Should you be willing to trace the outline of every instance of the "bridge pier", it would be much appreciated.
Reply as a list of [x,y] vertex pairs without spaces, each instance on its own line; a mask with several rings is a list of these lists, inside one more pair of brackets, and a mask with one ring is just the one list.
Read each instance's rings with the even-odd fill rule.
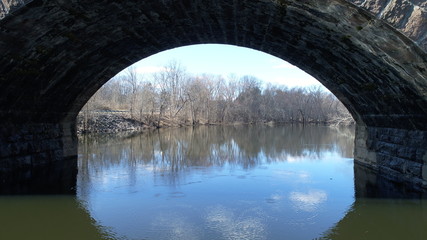
[[370,127],[362,125],[357,125],[356,132],[354,158],[355,165],[359,165],[367,167],[375,171],[380,176],[389,180],[400,183],[408,183],[415,189],[427,189],[427,131],[374,127]]
[[68,122],[64,123],[8,123],[0,125],[0,194],[56,193],[54,194],[74,193],[77,173],[77,141],[74,122]]

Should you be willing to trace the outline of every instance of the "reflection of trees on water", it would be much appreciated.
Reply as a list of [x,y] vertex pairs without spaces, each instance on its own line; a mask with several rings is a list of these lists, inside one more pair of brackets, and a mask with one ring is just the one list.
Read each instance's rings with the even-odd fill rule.
[[[307,156],[317,158],[321,156],[323,152],[337,152],[346,157],[352,157],[353,151],[353,147],[354,135],[352,130],[348,128],[336,129],[326,127],[310,126],[306,126],[296,125],[298,126],[280,127],[270,127],[266,126],[258,127],[248,127],[245,129],[237,129],[233,136],[242,151],[251,157],[257,157],[261,151],[268,158],[276,160],[286,161],[288,157],[294,158]],[[350,136],[343,134],[344,131],[350,133]]]
[[229,126],[227,127],[206,127],[167,129],[146,132],[137,135],[123,136],[100,135],[96,136],[85,136],[80,139],[79,151],[80,157],[80,173],[87,176],[89,165],[92,171],[99,172],[108,167],[119,165],[129,168],[129,172],[135,171],[136,166],[142,164],[152,166],[153,171],[166,172],[177,172],[190,167],[220,167],[226,164],[246,168],[254,167],[266,161],[286,161],[290,158],[295,159],[308,157],[316,159],[326,152],[337,152],[343,156],[351,158],[353,150],[353,130],[348,128],[338,129],[325,127],[311,126]]

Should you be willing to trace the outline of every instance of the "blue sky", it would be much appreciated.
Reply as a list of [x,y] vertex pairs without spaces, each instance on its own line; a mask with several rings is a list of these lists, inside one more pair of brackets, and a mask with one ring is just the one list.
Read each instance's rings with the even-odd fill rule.
[[298,68],[274,56],[258,51],[246,48],[228,45],[210,44],[203,44],[177,48],[161,52],[144,59],[134,64],[137,72],[141,74],[148,75],[154,72],[159,71],[169,62],[173,60],[179,62],[189,73],[196,74],[202,74],[204,73],[227,76],[233,74],[238,76],[251,75],[256,77],[265,82],[293,87],[299,86],[304,87],[315,85],[321,85],[317,80]]

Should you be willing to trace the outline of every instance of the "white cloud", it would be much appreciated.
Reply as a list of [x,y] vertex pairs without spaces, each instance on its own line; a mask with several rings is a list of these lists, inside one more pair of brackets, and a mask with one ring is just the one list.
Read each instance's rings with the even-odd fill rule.
[[315,211],[319,206],[321,204],[327,200],[327,194],[325,191],[321,190],[311,190],[307,192],[309,193],[297,192],[291,192],[289,198],[293,203],[295,208],[299,209],[304,211],[311,212]]

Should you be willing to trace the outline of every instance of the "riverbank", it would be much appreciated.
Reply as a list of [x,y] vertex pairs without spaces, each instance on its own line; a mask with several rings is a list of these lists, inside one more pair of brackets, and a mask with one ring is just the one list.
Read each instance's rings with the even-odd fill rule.
[[111,113],[105,112],[94,112],[89,116],[85,116],[79,115],[77,118],[77,134],[92,133],[114,133],[124,131],[140,131],[149,126],[143,123],[130,118],[124,113],[118,112]]
[[[182,121],[172,120],[165,116],[161,117],[159,121],[157,116],[155,121],[139,120],[131,117],[129,113],[125,111],[105,111],[101,112],[91,112],[89,116],[85,115],[79,115],[77,118],[77,134],[94,133],[107,133],[130,132],[139,132],[151,129],[170,127],[178,127],[189,126],[194,125],[189,121]],[[205,125],[204,123],[196,124],[199,125]]]
[[[182,120],[171,119],[166,116],[162,116],[159,121],[157,115],[154,122],[154,120],[139,120],[131,117],[128,111],[101,111],[99,112],[93,112],[89,115],[79,115],[77,118],[77,134],[96,133],[108,133],[131,132],[140,132],[160,128],[177,127],[207,125],[235,125],[258,124],[268,125],[287,124],[303,124],[299,122],[289,123],[277,123],[272,121],[268,122],[244,123],[245,122],[222,123],[210,123],[204,120],[193,123],[188,120]],[[305,123],[308,125],[328,125],[332,126],[336,125],[351,125],[355,123],[352,121],[347,121],[343,122],[323,123]]]

